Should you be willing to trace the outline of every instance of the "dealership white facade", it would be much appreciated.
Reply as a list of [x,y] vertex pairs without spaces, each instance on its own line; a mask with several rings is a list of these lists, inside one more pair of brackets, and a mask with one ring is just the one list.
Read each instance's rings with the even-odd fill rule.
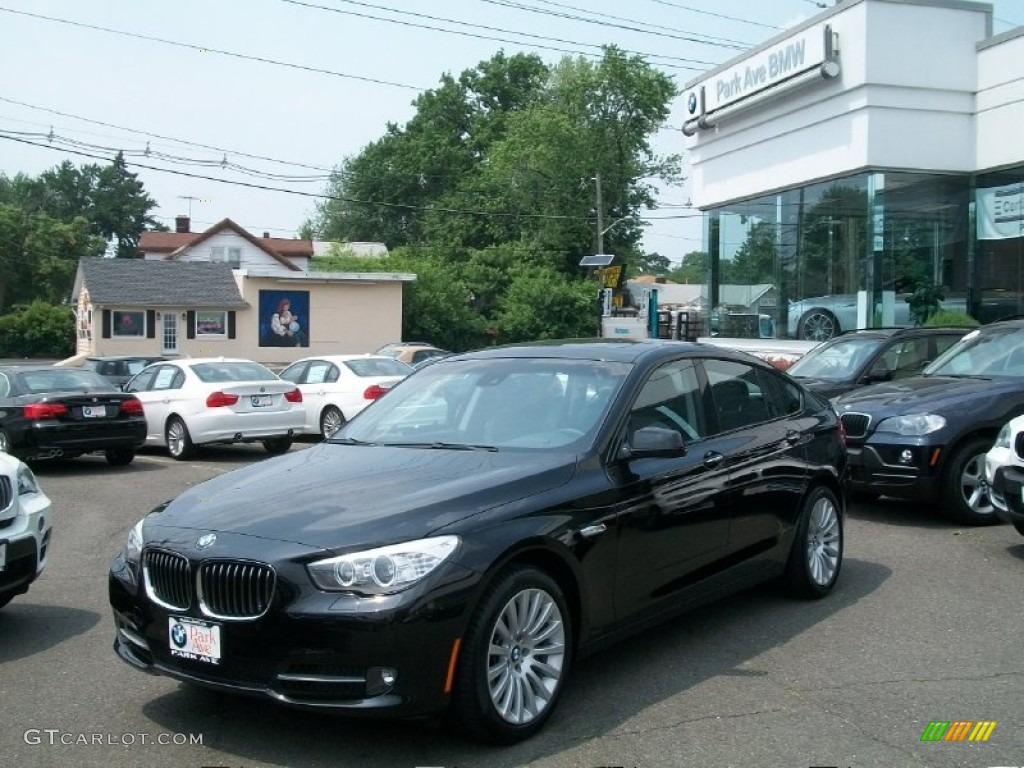
[[964,0],[845,0],[687,84],[685,134],[692,175],[694,204],[705,212],[705,239],[711,262],[710,293],[715,304],[721,283],[774,284],[780,291],[775,320],[779,335],[809,337],[859,327],[908,323],[906,299],[917,291],[938,290],[945,308],[966,310],[983,321],[1024,311],[1024,223],[1021,204],[1024,187],[1024,27],[992,36],[993,6]]

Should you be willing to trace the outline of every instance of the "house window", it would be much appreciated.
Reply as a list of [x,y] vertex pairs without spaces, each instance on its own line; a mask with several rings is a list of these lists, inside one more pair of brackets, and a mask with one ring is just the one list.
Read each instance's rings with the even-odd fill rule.
[[141,338],[146,336],[146,312],[138,310],[113,310],[112,315],[112,336],[117,337],[130,337]]
[[227,311],[196,311],[195,316],[195,332],[197,337],[227,337]]
[[225,260],[225,247],[211,247],[211,262],[216,263],[223,263]]
[[240,268],[241,253],[241,249],[237,247],[231,247],[227,249],[227,258],[228,262],[233,269],[237,269]]

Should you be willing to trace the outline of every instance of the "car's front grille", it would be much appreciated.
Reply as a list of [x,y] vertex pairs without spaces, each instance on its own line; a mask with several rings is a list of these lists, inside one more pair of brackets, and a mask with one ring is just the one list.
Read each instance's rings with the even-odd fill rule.
[[12,484],[10,480],[7,476],[0,476],[0,514],[6,511],[12,506],[14,499],[14,494]]
[[841,421],[846,434],[848,438],[857,439],[863,438],[867,435],[867,431],[871,421],[871,417],[867,414],[853,413],[845,413],[841,415]]
[[1016,453],[1018,457],[1024,458],[1024,432],[1022,432],[1017,434],[1014,444],[1015,453]]
[[201,607],[206,614],[214,618],[237,619],[249,619],[258,618],[268,610],[273,596],[276,580],[274,571],[268,565],[245,561],[209,561],[201,564],[198,577],[198,588]]
[[143,557],[143,567],[146,589],[149,597],[161,605],[176,610],[185,610],[191,605],[193,593],[191,575],[191,569],[188,559],[181,555],[161,550],[147,549]]

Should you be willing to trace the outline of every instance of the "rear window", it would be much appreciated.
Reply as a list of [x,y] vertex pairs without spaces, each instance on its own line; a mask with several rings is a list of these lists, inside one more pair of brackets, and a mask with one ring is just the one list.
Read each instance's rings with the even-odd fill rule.
[[15,376],[20,392],[27,394],[35,394],[55,392],[116,391],[114,387],[105,379],[92,371],[63,369],[56,368],[52,370],[27,371],[19,373]]
[[399,361],[387,358],[378,357],[345,361],[344,365],[356,375],[362,377],[385,376],[405,376],[413,371],[411,367]]
[[240,382],[278,379],[276,375],[264,366],[254,362],[222,362],[220,363],[199,363],[191,366],[197,377],[204,383],[215,383]]

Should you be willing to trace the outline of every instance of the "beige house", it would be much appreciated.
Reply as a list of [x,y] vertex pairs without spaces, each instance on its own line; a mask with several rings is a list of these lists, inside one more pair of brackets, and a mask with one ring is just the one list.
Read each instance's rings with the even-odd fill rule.
[[72,299],[77,312],[77,355],[159,355],[188,357],[219,356],[243,357],[266,363],[287,363],[308,355],[371,352],[385,343],[401,338],[403,283],[414,280],[416,275],[389,273],[321,273],[253,263],[234,270],[230,263],[178,260],[90,258],[79,262]]

